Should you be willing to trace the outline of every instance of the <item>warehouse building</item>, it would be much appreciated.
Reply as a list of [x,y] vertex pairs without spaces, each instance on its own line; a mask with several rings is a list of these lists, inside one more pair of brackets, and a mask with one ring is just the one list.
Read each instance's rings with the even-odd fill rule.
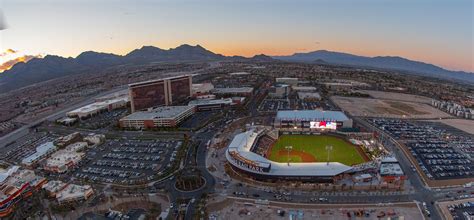
[[81,119],[88,118],[106,111],[110,111],[116,109],[126,107],[127,103],[128,103],[129,99],[128,97],[118,97],[120,98],[116,98],[108,100],[99,101],[79,108],[66,113],[67,116],[73,118],[79,118]]

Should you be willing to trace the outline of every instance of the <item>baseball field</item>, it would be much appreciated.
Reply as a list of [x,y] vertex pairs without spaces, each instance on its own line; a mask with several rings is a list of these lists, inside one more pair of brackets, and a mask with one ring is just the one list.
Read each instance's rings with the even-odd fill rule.
[[[368,160],[364,153],[354,145],[341,138],[325,135],[281,135],[268,154],[268,159],[278,162],[290,162],[294,163],[299,162],[328,162],[328,151],[329,153],[329,162],[339,162],[349,166],[362,163]],[[326,146],[330,146],[331,150],[327,151]],[[291,145],[291,149],[287,148]]]

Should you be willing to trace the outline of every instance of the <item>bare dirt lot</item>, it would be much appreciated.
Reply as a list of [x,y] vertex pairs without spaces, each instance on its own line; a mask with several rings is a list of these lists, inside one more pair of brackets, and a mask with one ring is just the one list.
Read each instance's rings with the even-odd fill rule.
[[[388,206],[364,205],[314,205],[310,204],[306,205],[296,205],[272,203],[269,205],[261,205],[250,202],[241,201],[241,200],[228,199],[219,205],[209,207],[209,214],[217,219],[253,219],[257,220],[266,219],[292,219],[288,217],[293,214],[293,219],[329,219],[333,220],[346,219],[358,219],[377,219],[391,217],[397,217],[404,216],[405,219],[423,219],[422,215],[415,203],[395,204]],[[276,212],[281,209],[285,213],[282,217]],[[357,217],[353,214],[360,215]]]
[[447,125],[451,126],[468,133],[473,134],[474,134],[474,120],[460,119],[443,119],[441,120],[433,120],[436,122],[440,122]]
[[377,91],[367,90],[358,90],[358,92],[365,94],[367,94],[374,98],[379,99],[392,100],[403,101],[421,103],[430,104],[432,99],[428,97],[409,94],[390,92]]
[[428,105],[423,103],[417,103],[405,101],[385,100],[381,99],[363,98],[349,97],[333,96],[331,98],[333,102],[345,111],[349,112],[351,115],[355,116],[399,118],[415,118],[419,119],[442,118],[451,118],[452,116]]

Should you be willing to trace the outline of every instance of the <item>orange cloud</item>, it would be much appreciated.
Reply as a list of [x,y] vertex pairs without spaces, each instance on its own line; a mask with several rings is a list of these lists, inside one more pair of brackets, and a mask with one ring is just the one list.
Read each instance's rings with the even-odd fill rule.
[[18,52],[18,51],[12,49],[8,49],[4,51],[5,52],[0,53],[0,56],[5,56],[10,54],[14,54]]
[[16,64],[21,62],[25,62],[25,63],[29,61],[34,58],[40,58],[43,56],[39,55],[35,55],[37,56],[31,55],[23,55],[25,56],[18,57],[14,59],[10,60],[7,61],[2,64],[0,64],[0,73],[10,69]]

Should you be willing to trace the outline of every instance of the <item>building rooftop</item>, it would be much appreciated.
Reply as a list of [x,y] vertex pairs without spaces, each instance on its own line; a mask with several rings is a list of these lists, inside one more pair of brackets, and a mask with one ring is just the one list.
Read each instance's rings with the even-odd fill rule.
[[12,166],[10,167],[8,168],[10,169],[1,169],[0,167],[0,184],[1,184],[10,176],[17,171],[20,167],[18,166]]
[[41,187],[47,191],[51,192],[56,193],[63,189],[66,185],[64,182],[55,180],[50,180],[52,181],[47,181],[49,182],[45,184]]
[[333,121],[344,121],[349,119],[343,112],[339,111],[333,111],[311,110],[289,110],[287,111],[278,111],[276,116],[276,120],[283,120],[287,119],[290,120],[313,121],[320,121],[324,120]]
[[80,199],[85,198],[89,192],[90,191],[92,191],[92,187],[89,185],[81,185],[69,184],[62,190],[56,195],[56,197],[59,202]]
[[0,168],[0,203],[7,199],[11,199],[20,195],[28,186],[35,187],[39,184],[45,181],[45,178],[36,175],[33,170],[21,169],[17,166],[13,166],[6,170]]
[[85,154],[85,153],[81,152],[77,152],[88,146],[87,142],[76,142],[65,147],[65,148],[58,151],[54,153],[47,159],[46,164],[47,167],[61,167],[66,165],[70,162],[76,163],[80,161]]
[[295,77],[291,78],[293,77],[279,77],[281,78],[276,78],[276,80],[298,80],[298,78],[293,78]]
[[110,104],[121,103],[130,101],[128,96],[123,96],[125,97],[120,97],[108,100],[101,101],[92,103],[87,105],[71,111],[67,113],[68,115],[73,114],[78,114],[83,113],[85,114],[95,112],[100,110],[107,109]]
[[292,86],[292,89],[296,91],[315,91],[317,90],[316,87],[308,86]]
[[122,120],[142,120],[163,119],[172,119],[186,111],[193,109],[195,107],[194,106],[187,106],[172,106],[158,107],[148,111],[139,111],[131,114],[121,119]]
[[47,142],[45,143],[40,145],[36,147],[36,151],[32,154],[22,159],[22,164],[30,164],[43,156],[49,152],[56,150],[57,148],[54,144],[53,142]]
[[300,99],[305,98],[310,98],[321,99],[321,97],[319,93],[315,92],[298,92],[298,94],[297,92],[298,96]]
[[232,104],[232,98],[228,98],[224,99],[202,99],[192,100],[187,104],[189,105],[196,106],[205,105],[222,104]]
[[382,158],[381,162],[384,163],[396,163],[399,161],[394,157],[396,156],[387,156],[383,158]]
[[232,72],[234,73],[229,73],[229,75],[248,75],[251,73],[245,72]]
[[253,88],[251,87],[238,87],[234,88],[215,88],[211,91],[214,93],[249,93],[253,92]]
[[404,175],[404,173],[399,164],[397,163],[382,163],[380,167],[380,175],[385,176],[391,176],[389,175],[399,176]]

